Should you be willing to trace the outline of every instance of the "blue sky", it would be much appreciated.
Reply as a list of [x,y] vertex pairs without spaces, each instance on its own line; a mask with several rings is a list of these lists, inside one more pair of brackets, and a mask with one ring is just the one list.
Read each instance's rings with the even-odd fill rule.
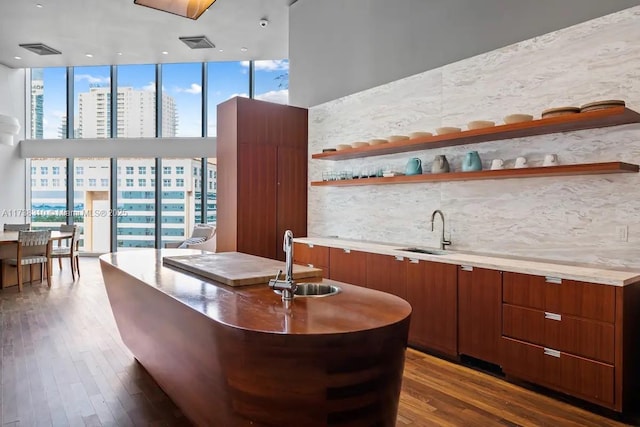
[[[201,120],[200,121],[202,81],[200,63],[188,63],[184,64],[163,64],[163,78],[162,85],[164,93],[173,97],[176,101],[179,119],[178,136],[200,136]],[[249,86],[249,61],[240,62],[217,62],[209,63],[208,73],[209,91],[208,127],[210,136],[216,135],[216,105],[234,96],[248,96]],[[43,70],[44,87],[44,138],[57,138],[58,128],[66,109],[66,68],[47,68]],[[286,103],[288,99],[288,89],[278,77],[288,72],[289,65],[287,60],[256,61],[255,91],[256,98],[274,102]],[[153,90],[155,82],[155,65],[125,65],[118,67],[118,86],[138,89]],[[96,67],[75,67],[75,95],[77,104],[78,93],[88,91],[91,85],[109,85],[109,66],[96,66]]]

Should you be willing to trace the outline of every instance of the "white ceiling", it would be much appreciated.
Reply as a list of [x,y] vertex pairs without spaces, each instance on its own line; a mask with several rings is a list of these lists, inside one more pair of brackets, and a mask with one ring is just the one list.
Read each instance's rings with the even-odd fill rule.
[[[0,63],[11,68],[23,68],[120,64],[137,64],[272,59],[288,58],[288,28],[289,6],[296,0],[218,0],[196,21],[134,4],[133,0],[0,0]],[[177,38],[184,36],[197,36],[204,35],[216,45],[215,49],[192,50]],[[24,43],[43,43],[62,52],[62,55],[39,56],[18,46]],[[267,18],[270,24],[264,29],[259,24],[260,18]],[[87,58],[86,53],[93,54],[92,58]],[[248,48],[245,53],[240,50],[244,47]]]

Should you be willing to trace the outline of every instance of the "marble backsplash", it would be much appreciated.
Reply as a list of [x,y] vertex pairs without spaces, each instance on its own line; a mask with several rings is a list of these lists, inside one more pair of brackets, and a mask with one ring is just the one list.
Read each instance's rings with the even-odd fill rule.
[[[640,269],[640,174],[603,175],[345,187],[309,187],[308,231],[310,236],[331,236],[411,245],[438,246],[441,224],[438,220],[432,233],[430,218],[433,209],[442,209],[446,218],[446,234],[453,242],[451,249],[478,251],[497,254],[524,255],[556,260],[584,262],[606,266]],[[639,6],[371,89],[311,108],[309,118],[310,154],[338,144],[423,130],[431,131],[440,126],[466,127],[467,121],[483,119],[501,123],[505,115],[518,112],[538,115],[548,107],[580,104],[599,99],[625,99],[629,108],[640,111],[640,12]],[[487,169],[493,158],[502,158],[510,168],[517,156],[525,156],[533,166],[541,163],[545,154],[556,153],[563,164],[618,161],[640,164],[640,123],[622,126],[524,138],[342,161],[309,160],[309,181],[321,180],[324,170],[359,172],[364,169],[388,167],[402,172],[409,157],[419,157],[428,171],[434,155],[445,154],[454,170],[459,170],[465,152],[477,149]],[[629,228],[627,242],[618,237],[621,226]]]

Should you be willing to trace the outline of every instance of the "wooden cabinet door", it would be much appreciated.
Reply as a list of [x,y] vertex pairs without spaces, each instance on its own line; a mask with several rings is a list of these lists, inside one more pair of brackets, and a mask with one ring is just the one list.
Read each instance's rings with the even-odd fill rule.
[[324,278],[329,278],[329,248],[325,246],[313,245],[305,243],[294,242],[294,263],[322,269]]
[[398,296],[402,298],[406,298],[406,269],[404,257],[366,253],[366,287],[385,292]]
[[458,353],[474,357],[495,364],[500,364],[501,360],[502,300],[502,275],[500,271],[464,266],[459,266],[458,272]]
[[456,358],[458,354],[457,335],[458,328],[457,315],[457,266],[452,264],[446,264],[414,259],[408,259],[406,262],[407,270],[406,282],[407,280],[406,298],[412,307],[412,312],[409,335],[409,343],[419,348],[433,350]]
[[299,148],[287,146],[277,146],[277,171],[276,192],[276,230],[275,251],[277,259],[285,261],[285,254],[282,247],[284,233],[287,229],[292,231],[294,236],[307,236],[307,230],[307,147]]
[[[238,220],[237,235],[237,251],[253,255],[274,259],[279,256],[278,252],[282,252],[283,235],[276,236],[276,184],[277,168],[276,163],[277,147],[269,145],[238,144],[239,167],[243,172],[238,174],[237,215]],[[280,243],[279,247],[273,244],[276,240]]]
[[330,248],[329,254],[330,274],[330,279],[364,287],[366,286],[366,252],[352,251],[347,249],[337,248]]

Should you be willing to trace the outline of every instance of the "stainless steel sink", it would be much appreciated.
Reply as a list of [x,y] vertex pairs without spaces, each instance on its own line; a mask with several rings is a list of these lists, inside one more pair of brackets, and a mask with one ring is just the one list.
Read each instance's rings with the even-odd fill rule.
[[[299,283],[296,290],[294,294],[295,297],[322,297],[334,295],[340,292],[340,288],[336,286],[320,283]],[[273,292],[279,294],[283,293],[279,289]]]
[[413,247],[409,248],[401,248],[396,250],[403,251],[417,253],[427,254],[434,255],[443,255],[447,254],[447,252],[443,250],[424,249],[420,248]]

